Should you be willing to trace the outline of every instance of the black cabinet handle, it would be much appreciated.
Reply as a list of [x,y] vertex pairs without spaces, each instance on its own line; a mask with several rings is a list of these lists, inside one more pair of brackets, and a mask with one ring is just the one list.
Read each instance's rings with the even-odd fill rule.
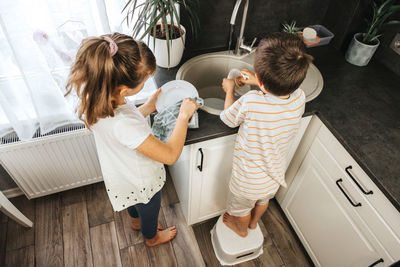
[[202,148],[199,148],[198,151],[200,152],[201,156],[201,161],[200,165],[197,166],[197,167],[200,171],[201,172],[202,172],[203,166],[203,160],[204,156],[203,153]]
[[340,185],[339,183],[344,181],[343,180],[341,178],[337,180],[336,183],[339,188],[348,200],[352,205],[352,206],[356,207],[361,206],[361,203],[357,203],[355,204],[349,197]]
[[374,191],[370,190],[368,192],[364,190],[360,184],[358,182],[352,175],[349,170],[350,169],[352,169],[352,166],[351,165],[345,168],[345,170],[346,172],[358,187],[363,193],[367,195],[369,194],[373,194],[373,192]]
[[379,263],[383,263],[384,261],[381,257],[380,259],[368,266],[368,267],[372,267],[378,264]]

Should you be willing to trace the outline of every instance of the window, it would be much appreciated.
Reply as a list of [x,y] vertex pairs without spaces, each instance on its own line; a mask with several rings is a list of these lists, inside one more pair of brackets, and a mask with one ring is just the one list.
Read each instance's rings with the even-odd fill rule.
[[124,17],[121,11],[125,4],[125,0],[39,0],[35,1],[17,0],[1,0],[0,6],[0,137],[12,132],[16,133],[21,140],[30,140],[39,127],[42,134],[49,132],[60,126],[78,122],[73,110],[77,100],[72,97],[64,98],[66,80],[72,63],[81,40],[89,36],[98,36],[102,34],[116,31],[130,34],[127,25],[120,25]]

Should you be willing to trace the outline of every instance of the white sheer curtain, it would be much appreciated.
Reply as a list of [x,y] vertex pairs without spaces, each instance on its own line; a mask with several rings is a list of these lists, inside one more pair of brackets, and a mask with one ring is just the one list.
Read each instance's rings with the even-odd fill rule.
[[74,59],[78,47],[82,39],[88,36],[95,36],[114,31],[129,33],[129,28],[120,25],[124,17],[121,12],[126,0],[38,0],[34,1],[24,0],[0,0],[0,137],[12,132],[16,133],[21,140],[30,140],[39,127],[42,135],[60,126],[77,122],[77,118],[74,112],[75,97],[64,98],[65,84],[69,71],[70,66]]

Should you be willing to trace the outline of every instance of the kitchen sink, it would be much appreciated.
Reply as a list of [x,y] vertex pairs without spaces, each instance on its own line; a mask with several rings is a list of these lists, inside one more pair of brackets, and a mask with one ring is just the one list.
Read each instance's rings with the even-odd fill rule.
[[[209,53],[198,56],[191,59],[182,65],[177,72],[176,79],[181,80],[185,80],[193,84],[197,89],[201,98],[205,99],[205,103],[202,109],[210,113],[217,115],[223,110],[223,106],[225,94],[221,86],[223,78],[227,77],[228,74],[231,69],[247,69],[254,71],[253,67],[254,53],[241,56],[234,56],[231,51],[222,51],[224,52]],[[308,70],[306,78],[300,87],[305,93],[307,102],[317,97],[320,93],[323,87],[323,79],[321,74],[314,64],[311,64]],[[256,89],[255,87],[251,89]]]

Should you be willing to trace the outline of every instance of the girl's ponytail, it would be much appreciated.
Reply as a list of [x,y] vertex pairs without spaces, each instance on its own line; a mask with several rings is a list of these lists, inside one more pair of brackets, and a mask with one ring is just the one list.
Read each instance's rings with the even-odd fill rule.
[[154,72],[156,68],[154,56],[148,47],[143,43],[135,41],[132,37],[123,34],[116,33],[99,37],[91,37],[83,40],[71,70],[67,84],[67,96],[74,88],[80,100],[78,111],[79,118],[84,121],[88,128],[102,118],[109,116],[114,116],[114,110],[116,106],[113,96],[117,94],[116,89],[117,86],[124,85],[130,88],[134,88],[140,84],[146,77]]

